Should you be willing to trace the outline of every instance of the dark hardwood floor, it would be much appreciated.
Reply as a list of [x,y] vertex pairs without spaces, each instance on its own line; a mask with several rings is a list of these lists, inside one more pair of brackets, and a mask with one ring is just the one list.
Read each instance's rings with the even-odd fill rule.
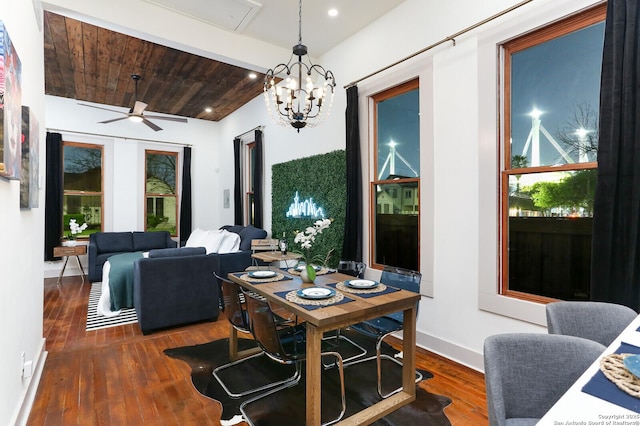
[[[215,401],[202,396],[193,388],[190,378],[190,367],[184,362],[164,356],[163,349],[204,343],[228,336],[228,324],[221,314],[219,321],[174,328],[144,336],[137,324],[127,325],[87,332],[85,326],[87,306],[90,284],[82,284],[80,277],[65,277],[61,286],[56,285],[56,279],[44,279],[44,333],[48,355],[28,424],[35,425],[220,425],[220,405]],[[454,402],[444,410],[453,425],[487,425],[487,419],[484,378],[481,373],[457,364],[437,355],[421,350],[417,359],[417,366],[434,373],[434,378],[421,382],[420,386],[432,393],[448,396]]]

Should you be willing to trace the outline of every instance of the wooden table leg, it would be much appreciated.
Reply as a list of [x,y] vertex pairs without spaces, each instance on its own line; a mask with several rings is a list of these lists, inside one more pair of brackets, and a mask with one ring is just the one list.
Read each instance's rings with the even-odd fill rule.
[[416,357],[416,305],[413,305],[413,307],[404,311],[403,316],[403,364],[402,375],[403,391],[411,396],[411,401],[415,400],[416,396],[415,371]]
[[306,426],[319,426],[321,422],[321,345],[322,333],[314,326],[307,324],[306,339]]

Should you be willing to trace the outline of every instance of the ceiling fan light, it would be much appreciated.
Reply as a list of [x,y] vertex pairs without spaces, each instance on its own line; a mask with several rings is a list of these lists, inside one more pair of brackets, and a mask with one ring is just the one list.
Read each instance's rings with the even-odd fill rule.
[[129,120],[133,121],[131,122],[139,123],[143,121],[142,117],[141,116],[131,115],[130,117],[129,115]]

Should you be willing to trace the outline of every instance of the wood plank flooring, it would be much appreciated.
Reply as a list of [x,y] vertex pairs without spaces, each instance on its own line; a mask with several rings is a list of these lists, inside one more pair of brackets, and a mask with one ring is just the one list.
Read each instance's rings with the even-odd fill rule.
[[[44,280],[44,332],[48,357],[28,423],[35,426],[54,425],[220,425],[220,404],[201,395],[193,388],[190,378],[190,368],[186,363],[165,356],[163,350],[167,348],[199,344],[228,336],[228,324],[221,313],[218,321],[178,327],[144,336],[136,324],[127,325],[86,332],[85,327],[87,304],[90,287],[88,283],[82,284],[80,277],[65,277],[59,287],[54,278]],[[444,410],[453,425],[488,425],[484,381],[481,373],[455,363],[437,355],[421,350],[417,358],[417,366],[433,373],[434,377],[419,384],[431,393],[448,396],[454,402]]]

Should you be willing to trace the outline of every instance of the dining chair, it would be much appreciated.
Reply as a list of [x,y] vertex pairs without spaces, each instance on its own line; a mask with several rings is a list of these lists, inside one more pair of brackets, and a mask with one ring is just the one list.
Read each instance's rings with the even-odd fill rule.
[[535,425],[592,363],[602,354],[606,347],[594,341],[573,336],[553,335],[541,333],[512,333],[489,336],[484,343],[484,359],[486,394],[489,422],[490,426],[520,425],[519,426]]
[[364,273],[366,268],[366,264],[362,262],[357,261],[345,260],[340,260],[337,270],[340,273],[360,278],[364,278]]
[[[248,315],[244,301],[245,297],[241,290],[237,284],[213,272],[221,288],[223,312],[233,328],[230,338],[230,355],[231,362],[219,366],[213,370],[213,375],[228,395],[235,398],[276,387],[296,378],[295,375],[280,381],[272,382],[266,384],[262,386],[238,392],[232,391],[228,385],[222,379],[221,372],[225,370],[236,366],[251,359],[264,356],[264,352],[259,346],[238,353],[238,359],[234,359],[231,349],[237,345],[231,341],[237,339],[237,331],[246,334],[251,334]],[[277,316],[277,324],[280,326],[289,321]]]
[[[364,362],[376,359],[377,369],[377,388],[379,396],[384,399],[402,390],[401,386],[383,395],[382,388],[382,359],[387,359],[397,364],[402,365],[400,361],[389,355],[381,353],[381,347],[385,338],[391,334],[402,330],[404,322],[403,311],[399,311],[393,313],[351,325],[350,328],[362,334],[376,339],[376,355],[370,357],[358,359],[346,364],[347,366],[357,363]],[[381,275],[380,282],[388,286],[419,293],[421,280],[421,273],[407,269],[385,266]],[[422,374],[416,370],[416,383],[422,380]]]
[[547,325],[549,334],[558,334],[576,336],[592,340],[607,346],[639,315],[632,309],[626,306],[612,303],[588,301],[560,301],[546,304],[546,311]]
[[[288,382],[279,387],[260,394],[240,404],[240,411],[247,422],[253,424],[246,411],[246,406],[260,399],[286,388],[293,386],[298,383],[302,375],[302,365],[306,358],[306,328],[304,323],[281,328],[277,327],[275,317],[268,302],[259,295],[251,293],[245,293],[246,299],[250,328],[255,339],[266,355],[276,361],[283,364],[294,364],[296,369],[295,379]],[[328,425],[340,421],[346,412],[346,399],[342,356],[337,352],[327,351],[320,354],[324,356],[335,356],[341,387],[342,409],[338,417],[321,425]]]

